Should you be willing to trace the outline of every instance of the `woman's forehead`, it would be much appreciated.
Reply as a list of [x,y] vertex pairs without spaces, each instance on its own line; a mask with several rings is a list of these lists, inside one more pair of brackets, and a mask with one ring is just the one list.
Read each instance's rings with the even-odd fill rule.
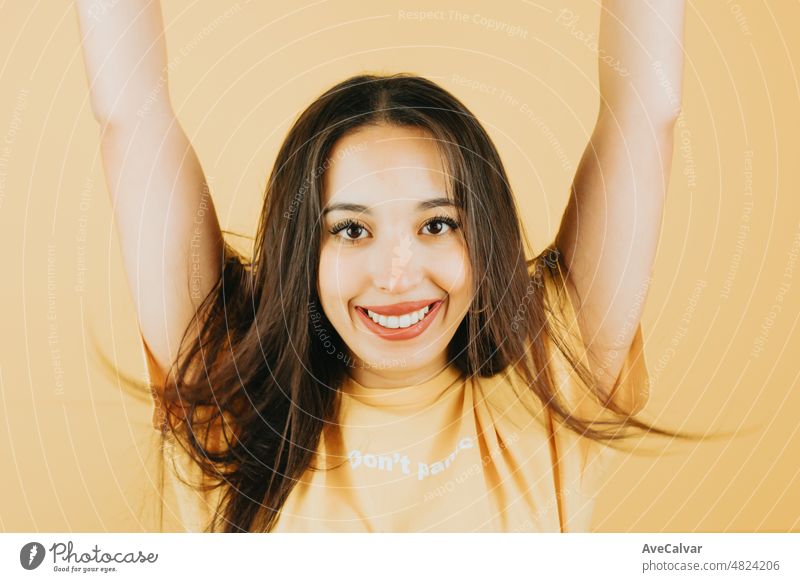
[[403,200],[411,204],[434,197],[445,197],[447,190],[447,175],[444,170],[442,157],[435,141],[424,132],[414,128],[390,127],[381,126],[365,128],[342,138],[333,149],[324,177],[324,204],[340,202],[350,202],[363,205]]

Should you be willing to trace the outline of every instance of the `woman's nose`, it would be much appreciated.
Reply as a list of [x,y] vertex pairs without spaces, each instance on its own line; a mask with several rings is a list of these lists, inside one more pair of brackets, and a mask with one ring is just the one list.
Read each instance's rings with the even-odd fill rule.
[[413,237],[407,234],[403,234],[386,239],[373,246],[369,259],[369,269],[371,273],[376,287],[387,292],[399,294],[418,285],[422,278],[422,258],[421,253]]

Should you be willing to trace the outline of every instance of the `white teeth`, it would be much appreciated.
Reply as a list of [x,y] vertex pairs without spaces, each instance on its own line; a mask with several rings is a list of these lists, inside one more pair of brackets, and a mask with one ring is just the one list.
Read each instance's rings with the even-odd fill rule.
[[368,316],[375,322],[384,327],[391,329],[402,328],[406,328],[417,323],[422,320],[429,311],[429,306],[425,306],[424,308],[410,313],[399,316],[386,316],[367,310]]

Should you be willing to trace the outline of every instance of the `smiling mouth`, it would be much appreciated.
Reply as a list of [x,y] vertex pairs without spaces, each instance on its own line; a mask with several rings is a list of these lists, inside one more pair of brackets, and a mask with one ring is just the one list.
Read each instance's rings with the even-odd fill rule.
[[437,300],[420,309],[416,310],[400,315],[384,315],[357,305],[356,309],[377,324],[387,329],[406,329],[424,320],[430,313],[433,308],[437,303],[441,303],[441,300]]

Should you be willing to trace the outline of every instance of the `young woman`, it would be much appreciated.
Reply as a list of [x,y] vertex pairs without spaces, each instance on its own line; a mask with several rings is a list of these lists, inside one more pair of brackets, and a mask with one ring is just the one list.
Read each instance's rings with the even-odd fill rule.
[[[648,397],[640,322],[659,232],[682,81],[684,0],[647,3],[603,1],[598,51],[601,103],[595,128],[575,176],[571,196],[555,241],[540,253],[526,253],[527,243],[501,158],[481,124],[456,97],[428,79],[408,74],[354,76],[329,89],[300,113],[281,146],[268,183],[252,258],[239,257],[223,239],[201,167],[170,105],[162,19],[157,1],[103,2],[76,0],[93,110],[102,128],[102,153],[126,270],[135,302],[155,399],[154,424],[174,451],[185,528],[210,531],[580,531],[589,529],[593,498],[602,482],[612,446],[638,429],[672,435],[637,418]],[[574,29],[576,19],[564,11],[555,22]]]

